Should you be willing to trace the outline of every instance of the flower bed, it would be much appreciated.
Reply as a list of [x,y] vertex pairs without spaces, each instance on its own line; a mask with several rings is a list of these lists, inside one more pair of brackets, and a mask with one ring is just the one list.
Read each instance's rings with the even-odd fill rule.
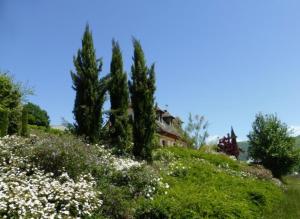
[[38,168],[26,156],[22,157],[14,153],[22,146],[26,147],[24,140],[16,137],[5,137],[0,140],[0,216],[3,218],[21,217],[46,218],[66,218],[81,217],[91,215],[97,209],[101,207],[102,201],[100,198],[101,193],[95,189],[95,180],[89,175],[82,175],[75,181],[69,177],[67,173],[62,173],[59,177],[54,178],[52,173],[46,173]]

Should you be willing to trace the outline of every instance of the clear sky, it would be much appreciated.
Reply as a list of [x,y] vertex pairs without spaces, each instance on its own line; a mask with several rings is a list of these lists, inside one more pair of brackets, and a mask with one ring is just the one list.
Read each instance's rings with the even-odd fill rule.
[[62,116],[71,122],[73,118],[72,111],[74,100],[74,93],[69,70],[74,69],[72,59],[77,50],[81,45],[81,40],[85,25],[88,21],[92,30],[98,57],[103,57],[104,65],[102,76],[108,74],[111,55],[111,38],[118,39],[122,49],[126,70],[130,75],[130,66],[132,62],[132,35],[141,40],[149,66],[152,62],[156,63],[157,86],[156,99],[160,106],[168,105],[168,110],[186,121],[189,113],[204,115],[210,123],[209,130],[210,135],[225,135],[233,125],[239,138],[244,139],[249,131],[256,112],[277,113],[280,118],[289,125],[299,127],[300,121],[300,1],[296,0],[187,0],[125,0],[68,0],[53,0],[49,1],[31,0],[22,1],[12,0],[0,0],[0,70],[10,71],[18,81],[26,82],[35,88],[35,96],[30,97],[30,101],[38,104],[49,112],[52,124],[60,124]]

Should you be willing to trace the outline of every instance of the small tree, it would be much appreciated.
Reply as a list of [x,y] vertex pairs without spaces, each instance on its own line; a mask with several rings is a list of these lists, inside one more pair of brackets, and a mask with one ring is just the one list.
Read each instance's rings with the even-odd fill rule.
[[98,141],[100,138],[100,133],[102,125],[102,109],[105,98],[105,92],[100,79],[99,78],[99,73],[102,69],[102,59],[98,60],[96,57],[96,53],[94,47],[92,34],[87,24],[83,37],[82,42],[82,49],[79,49],[76,57],[74,57],[74,64],[77,72],[71,72],[71,76],[73,81],[73,88],[76,92],[74,107],[73,111],[76,123],[75,124],[75,130],[77,135],[85,136],[89,141],[94,142]]
[[151,162],[152,158],[152,151],[154,144],[155,130],[156,126],[155,119],[154,101],[155,99],[154,95],[155,91],[155,75],[154,64],[149,69],[146,65],[146,61],[144,57],[144,53],[142,49],[141,45],[139,41],[133,38],[134,53],[133,60],[133,64],[131,68],[132,75],[129,84],[131,99],[131,103],[133,111],[134,116],[133,127],[133,139],[134,143],[133,148],[133,153],[136,158],[145,159]]
[[196,115],[193,117],[191,113],[189,113],[188,123],[186,128],[186,132],[190,137],[192,141],[192,146],[197,149],[204,145],[206,140],[209,135],[208,134],[207,127],[208,129],[208,123],[205,119],[204,116]]
[[43,126],[48,128],[50,124],[50,120],[47,112],[39,107],[38,105],[34,104],[30,102],[23,106],[23,108],[27,111],[28,117],[28,124],[33,125],[39,126]]
[[8,115],[8,110],[6,109],[4,109],[0,107],[0,137],[6,136],[8,132],[8,122],[9,124]]
[[28,113],[26,108],[23,108],[22,113],[22,121],[21,132],[21,136],[26,137],[28,137],[29,133],[28,132]]
[[258,162],[262,163],[266,168],[270,169],[275,177],[280,177],[285,174],[289,173],[299,160],[299,153],[295,149],[295,139],[290,136],[287,125],[279,120],[276,115],[264,115],[260,113],[256,115],[255,121],[253,122],[252,129],[248,136],[250,145],[249,150],[250,156]]
[[124,72],[123,67],[123,63],[121,51],[118,43],[113,40],[112,45],[112,58],[110,68],[110,78],[109,89],[111,107],[109,120],[110,122],[110,131],[109,129],[111,143],[117,150],[117,152],[122,154],[129,148],[130,142],[130,133],[128,117],[129,97],[128,85],[126,72]]
[[21,122],[21,109],[22,111],[21,102],[21,98],[22,96],[20,88],[13,80],[12,76],[11,76],[7,74],[0,73],[0,107],[4,108],[4,109],[8,110],[8,117],[9,121],[8,128],[8,134],[20,134]]
[[238,145],[236,139],[237,137],[234,132],[233,128],[231,128],[231,135],[227,134],[227,137],[224,136],[224,137],[219,140],[218,147],[218,151],[226,154],[231,156],[235,156],[237,159],[239,156],[239,154],[241,150]]

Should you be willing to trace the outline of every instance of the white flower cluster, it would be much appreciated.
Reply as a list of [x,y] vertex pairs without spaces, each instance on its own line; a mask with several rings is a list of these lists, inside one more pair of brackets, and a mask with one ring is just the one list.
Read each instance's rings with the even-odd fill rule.
[[101,165],[110,166],[114,169],[118,171],[125,171],[130,169],[131,168],[136,167],[140,167],[145,163],[136,161],[130,158],[124,157],[118,157],[112,154],[112,153],[109,149],[105,149],[105,147],[103,146],[101,146],[95,145],[98,146],[98,152],[102,155],[97,159],[100,159],[96,162]]
[[218,169],[216,169],[220,172],[226,172],[227,174],[243,178],[251,177],[251,174],[247,172],[240,170],[235,170],[231,168],[230,168],[228,163],[222,163],[217,166]]
[[90,175],[81,176],[76,182],[71,179],[66,172],[57,178],[53,178],[53,174],[42,171],[29,162],[27,157],[17,156],[14,152],[14,148],[12,142],[16,143],[22,141],[15,137],[5,137],[0,140],[0,217],[5,218],[70,218],[87,216],[102,206],[102,200],[99,199],[100,193],[94,189],[96,183]]
[[188,167],[184,166],[180,161],[178,161],[170,163],[169,168],[169,170],[168,175],[175,176],[185,176],[188,172]]
[[169,193],[167,191],[170,187],[168,183],[164,183],[163,180],[163,178],[159,177],[157,178],[153,178],[150,183],[150,185],[147,185],[145,188],[144,193],[145,197],[150,199],[153,200],[153,197],[157,191],[158,187],[159,188],[164,190],[164,194],[165,194]]
[[143,164],[141,162],[135,161],[129,158],[116,158],[116,156],[113,160],[113,165],[116,170],[119,171],[127,170],[133,167],[139,167]]

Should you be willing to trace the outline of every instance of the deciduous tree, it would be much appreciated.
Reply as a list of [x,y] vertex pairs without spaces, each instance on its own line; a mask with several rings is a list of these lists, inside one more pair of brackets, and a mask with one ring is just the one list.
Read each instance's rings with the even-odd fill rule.
[[262,163],[265,167],[271,170],[274,176],[279,177],[290,172],[294,166],[298,164],[299,158],[299,153],[295,149],[295,139],[291,137],[286,124],[281,122],[276,115],[269,115],[257,114],[252,126],[252,130],[248,136],[250,145],[249,150],[249,155],[253,158],[258,162]]

